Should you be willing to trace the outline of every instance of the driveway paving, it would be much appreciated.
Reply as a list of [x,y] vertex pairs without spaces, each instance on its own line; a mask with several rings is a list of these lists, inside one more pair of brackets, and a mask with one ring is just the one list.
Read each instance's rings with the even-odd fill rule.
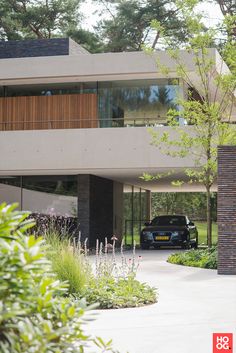
[[221,332],[232,333],[236,339],[236,276],[228,276],[218,275],[215,270],[200,269],[170,264],[166,262],[168,256],[174,250],[149,250],[147,251],[137,251],[137,256],[142,255],[142,261],[137,275],[138,279],[158,288],[159,298],[157,304],[136,308],[105,310],[97,310],[98,315],[96,320],[89,323],[89,333],[107,339],[113,338],[114,347],[123,353],[212,353],[212,334]]

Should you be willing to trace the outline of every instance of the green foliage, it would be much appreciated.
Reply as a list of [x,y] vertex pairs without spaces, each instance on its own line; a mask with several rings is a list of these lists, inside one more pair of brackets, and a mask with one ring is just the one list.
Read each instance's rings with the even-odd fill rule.
[[[185,41],[186,32],[186,28],[184,23],[178,15],[178,10],[173,1],[170,6],[166,1],[140,0],[110,0],[106,1],[100,0],[94,0],[94,2],[99,4],[102,7],[101,14],[106,13],[106,18],[98,23],[97,30],[101,39],[105,42],[105,50],[114,52],[125,51],[131,51],[142,50],[143,44],[149,44],[153,48],[155,48],[159,42],[162,25],[165,26],[165,30],[168,37],[173,39],[178,43]],[[151,23],[154,18],[159,25],[153,30]]]
[[178,264],[187,266],[204,268],[211,269],[217,269],[217,247],[213,246],[215,247],[204,249],[190,250],[188,251],[177,253],[170,255],[167,261],[170,263],[174,264]]
[[[203,245],[207,245],[207,225],[205,222],[201,222],[195,221],[197,222],[194,222],[197,228],[198,232],[198,242],[200,246]],[[217,223],[213,222],[212,223],[212,244],[215,245],[217,244],[218,240],[218,227]]]
[[98,278],[91,279],[88,286],[88,290],[86,294],[86,300],[90,303],[98,302],[100,308],[115,308],[136,307],[157,302],[156,301],[156,290],[145,283],[140,283],[134,276],[130,275],[126,278],[120,278],[116,279],[111,276],[105,276],[105,275]]
[[76,245],[64,237],[60,237],[58,232],[50,232],[46,233],[45,237],[47,244],[47,257],[51,259],[52,263],[52,267],[59,279],[68,281],[68,290],[67,295],[70,294],[77,298],[85,297],[88,304],[96,304],[101,308],[112,308],[133,307],[153,303],[156,301],[156,293],[155,289],[148,286],[147,284],[141,283],[135,279],[136,273],[139,266],[140,258],[136,261],[134,255],[128,262],[125,257],[121,246],[121,263],[116,259],[115,252],[115,239],[113,242],[112,254],[108,254],[108,245],[106,239],[105,246],[97,241],[95,268],[93,272],[94,267],[93,258],[88,256],[86,246],[82,248],[81,241]]
[[[192,220],[206,220],[206,193],[202,192],[165,192],[160,193],[152,193],[152,219],[157,215],[166,214],[186,214]],[[217,194],[213,192],[211,196],[212,214],[212,219],[216,221],[217,209]]]
[[0,7],[1,11],[0,22],[0,38],[9,40],[27,38],[49,38],[56,34],[57,36],[63,35],[69,27],[77,25],[80,19],[79,12],[78,13],[80,0],[23,0],[25,1],[14,0],[10,1],[6,0],[0,0]]
[[94,275],[90,277],[85,295],[86,300],[90,303],[98,302],[101,308],[114,308],[135,307],[157,302],[157,294],[156,289],[151,287],[145,283],[141,283],[136,279],[136,275],[141,259],[140,255],[136,260],[135,251],[135,246],[134,244],[132,258],[127,260],[123,252],[123,243],[121,246],[121,261],[118,263],[115,252],[115,241],[113,239],[112,254],[108,254],[108,245],[106,241],[104,248],[102,243],[97,242],[96,251],[96,257],[95,270]]
[[[185,64],[177,45],[167,52],[176,65],[178,75],[186,87],[188,87],[188,99],[179,98],[177,102],[181,109],[170,109],[168,113],[168,123],[175,132],[175,137],[167,131],[163,133],[155,131],[151,131],[152,139],[152,144],[158,147],[163,153],[172,157],[176,157],[183,158],[191,155],[194,163],[194,168],[186,169],[185,173],[190,183],[200,183],[204,185],[207,194],[206,203],[206,208],[208,228],[208,245],[211,246],[211,188],[217,177],[217,145],[232,145],[236,143],[236,127],[229,124],[232,117],[232,108],[235,104],[235,99],[236,77],[235,73],[236,53],[235,39],[229,40],[223,51],[225,60],[230,63],[231,71],[220,68],[216,68],[217,63],[210,48],[214,42],[214,40],[217,35],[217,30],[206,30],[201,14],[196,14],[195,8],[199,1],[197,0],[178,0],[177,5],[187,25],[189,36],[185,48],[190,55],[198,81],[193,81]],[[184,118],[187,125],[192,125],[186,129],[178,125],[178,117]],[[227,28],[235,24],[235,18],[231,18],[227,17]],[[156,63],[159,65],[159,69],[163,71],[161,63]],[[178,180],[176,185],[183,185]]]
[[67,238],[60,238],[58,232],[49,232],[44,235],[45,240],[49,246],[47,250],[47,256],[51,261],[53,270],[56,274],[59,280],[68,282],[68,294],[74,295],[78,297],[83,296],[85,290],[85,286],[89,278],[91,271],[90,267],[87,261],[85,261],[84,255],[79,253],[77,248],[73,247],[70,242]]
[[101,38],[95,33],[89,31],[82,28],[72,27],[73,28],[69,28],[66,32],[66,35],[71,38],[79,44],[81,45],[91,53],[94,53],[103,52],[104,48],[104,44]]
[[[33,224],[27,219],[28,213],[14,211],[16,205],[7,206],[3,203],[0,207],[0,351],[4,353],[52,353],[87,352],[86,345],[94,346],[95,341],[86,335],[82,328],[86,308],[83,301],[74,301],[70,298],[63,297],[67,292],[67,286],[56,279],[52,269],[51,263],[44,255],[45,244],[44,240],[22,234]],[[110,341],[106,349],[111,350]]]

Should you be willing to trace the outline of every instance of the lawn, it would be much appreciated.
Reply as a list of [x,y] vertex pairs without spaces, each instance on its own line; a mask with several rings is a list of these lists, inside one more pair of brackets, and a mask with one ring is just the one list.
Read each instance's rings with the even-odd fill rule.
[[[202,244],[206,245],[207,243],[207,226],[206,222],[195,222],[196,227],[197,226],[199,237],[199,245],[203,245]],[[217,223],[213,222],[212,225],[212,240],[213,244],[216,244],[218,239],[218,230]]]
[[[199,237],[199,245],[206,245],[207,243],[207,226],[206,222],[195,222],[196,227],[197,226]],[[213,244],[215,244],[217,243],[218,235],[217,223],[213,222],[212,225],[212,240]],[[127,235],[126,238],[126,244],[129,245],[132,243],[132,239],[131,235]],[[140,235],[136,233],[135,235],[134,233],[134,240],[135,240],[137,245],[140,243],[139,236]]]

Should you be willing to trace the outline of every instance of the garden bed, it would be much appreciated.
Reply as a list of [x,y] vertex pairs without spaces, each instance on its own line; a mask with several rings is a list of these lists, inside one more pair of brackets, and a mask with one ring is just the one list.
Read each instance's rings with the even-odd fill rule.
[[217,269],[217,248],[218,247],[214,246],[210,248],[200,249],[194,249],[187,251],[183,252],[175,253],[169,256],[170,257],[166,261],[173,264],[177,264],[187,266],[204,268],[211,269]]

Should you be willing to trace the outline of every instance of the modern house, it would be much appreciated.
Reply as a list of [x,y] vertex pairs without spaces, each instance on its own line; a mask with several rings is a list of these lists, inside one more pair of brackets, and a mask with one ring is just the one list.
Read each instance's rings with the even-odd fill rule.
[[[146,182],[139,177],[144,173],[167,173],[171,170],[175,169],[175,176],[183,177],[183,168],[193,167],[193,161],[190,156],[180,160],[162,155],[158,149],[150,144],[150,134],[147,127],[171,131],[171,127],[166,126],[166,112],[171,107],[176,107],[176,97],[187,97],[187,91],[193,88],[188,86],[178,77],[176,64],[169,56],[167,52],[160,51],[151,56],[141,52],[132,52],[91,54],[70,39],[39,40],[0,42],[0,201],[19,202],[20,208],[35,212],[78,215],[83,238],[88,237],[92,246],[98,236],[102,238],[115,234],[121,237],[126,226],[126,232],[133,234],[135,226],[141,227],[142,221],[150,218],[150,191],[176,191],[170,184],[170,176],[155,182]],[[190,52],[180,51],[180,57],[196,87],[200,83],[194,67],[193,56]],[[209,54],[215,62],[215,70],[227,69],[216,49],[210,49]],[[157,67],[157,57],[159,63],[167,65],[171,68],[167,78]],[[187,186],[184,190],[201,191],[203,186],[194,184]],[[191,129],[191,126],[184,126],[184,121],[180,118],[179,123],[183,125],[183,129]],[[214,90],[214,83],[209,89]]]

